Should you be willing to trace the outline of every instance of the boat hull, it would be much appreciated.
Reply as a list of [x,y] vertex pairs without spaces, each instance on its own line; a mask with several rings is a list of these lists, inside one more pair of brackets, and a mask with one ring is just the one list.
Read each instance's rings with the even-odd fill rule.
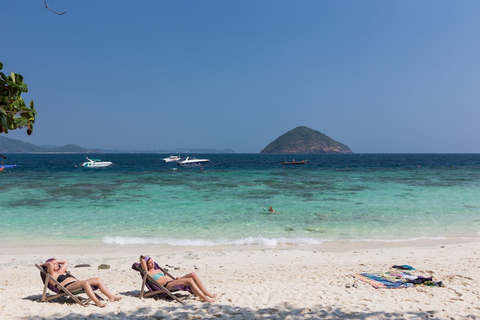
[[178,162],[177,163],[178,166],[187,167],[195,167],[203,165],[209,162],[211,160],[207,159],[201,159],[191,158],[187,157],[186,159]]
[[294,161],[290,162],[282,161],[281,165],[303,165],[308,164],[309,160],[304,160],[300,161]]
[[95,163],[89,162],[87,162],[82,164],[82,167],[89,168],[98,168],[107,167],[113,164],[112,162],[93,162]]

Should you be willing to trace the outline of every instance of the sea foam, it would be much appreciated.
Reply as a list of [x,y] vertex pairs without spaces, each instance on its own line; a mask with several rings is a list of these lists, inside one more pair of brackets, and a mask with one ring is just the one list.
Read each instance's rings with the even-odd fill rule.
[[125,245],[148,244],[157,244],[177,246],[192,246],[196,247],[201,246],[218,246],[225,245],[238,246],[257,245],[266,246],[289,245],[306,245],[319,244],[323,241],[317,239],[296,237],[292,238],[281,237],[277,238],[266,238],[261,236],[244,238],[233,240],[214,240],[192,239],[173,239],[149,237],[112,237],[106,236],[102,238],[102,243],[113,245]]

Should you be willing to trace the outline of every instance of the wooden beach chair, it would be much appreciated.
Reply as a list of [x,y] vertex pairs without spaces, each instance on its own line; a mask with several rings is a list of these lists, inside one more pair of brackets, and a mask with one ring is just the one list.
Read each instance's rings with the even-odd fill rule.
[[[84,289],[80,288],[72,292],[66,288],[62,285],[47,272],[46,267],[35,264],[35,266],[39,269],[42,280],[44,284],[43,293],[40,302],[45,302],[56,299],[62,297],[68,296],[72,299],[77,303],[85,307],[86,305],[90,300],[89,297],[84,303],[75,296],[79,294],[84,293]],[[56,294],[47,297],[47,288],[51,291]],[[103,300],[102,298],[95,293],[95,294],[99,300]],[[92,286],[93,291],[99,288]]]
[[[152,296],[163,298],[169,297],[178,302],[182,303],[185,298],[181,299],[172,293],[174,292],[181,291],[192,292],[188,286],[178,285],[172,290],[167,289],[167,288],[159,283],[155,280],[144,270],[142,268],[140,263],[137,262],[132,265],[132,269],[138,272],[142,278],[142,283],[139,298],[144,298]],[[177,279],[169,273],[164,269],[158,266],[156,262],[154,264],[154,268],[162,272],[173,280]],[[145,292],[145,288],[147,288],[149,292]]]

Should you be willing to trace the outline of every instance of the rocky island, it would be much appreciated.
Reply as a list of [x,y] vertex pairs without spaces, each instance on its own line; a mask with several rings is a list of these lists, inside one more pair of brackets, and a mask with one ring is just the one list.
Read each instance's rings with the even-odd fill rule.
[[351,149],[347,146],[334,140],[322,133],[304,126],[300,126],[282,135],[265,147],[260,153],[284,153],[307,154],[336,153],[352,153]]

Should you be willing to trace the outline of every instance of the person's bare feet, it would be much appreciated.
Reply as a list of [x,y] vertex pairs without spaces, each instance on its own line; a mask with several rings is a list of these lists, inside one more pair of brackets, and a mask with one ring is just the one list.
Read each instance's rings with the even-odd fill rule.
[[108,300],[112,301],[111,302],[119,301],[123,298],[120,296],[114,296]]
[[207,291],[205,295],[211,298],[216,298],[216,294],[212,294],[208,292]]
[[108,304],[106,302],[102,302],[98,301],[100,302],[96,303],[97,306],[101,308],[103,308]]

